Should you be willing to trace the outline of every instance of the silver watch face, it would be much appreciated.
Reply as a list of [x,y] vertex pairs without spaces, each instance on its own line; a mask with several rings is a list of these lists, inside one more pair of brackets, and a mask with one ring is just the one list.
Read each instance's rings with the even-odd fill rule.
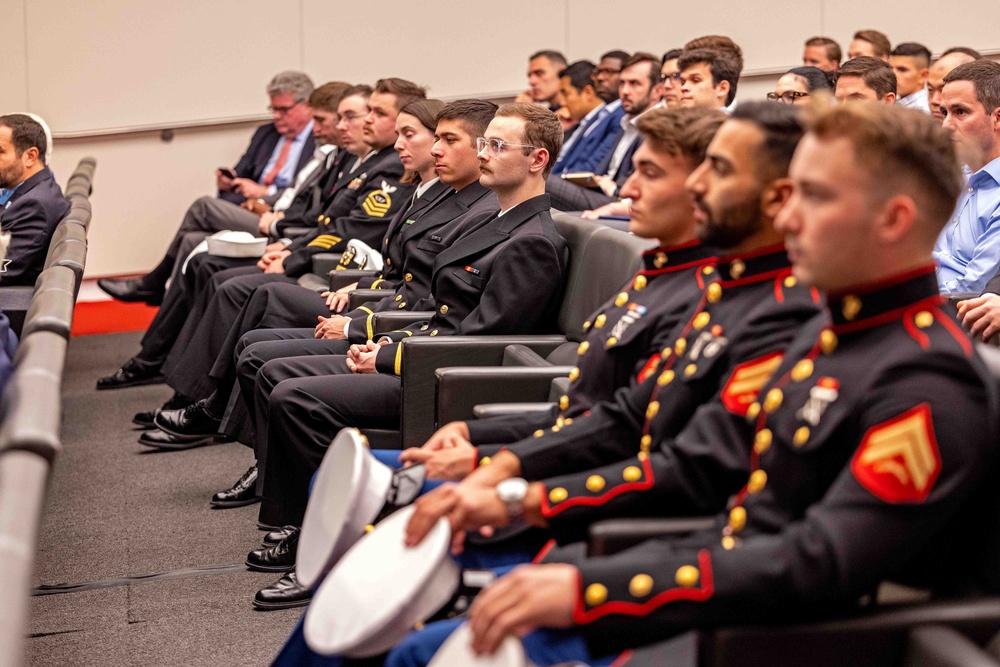
[[503,503],[514,503],[523,501],[526,495],[528,487],[528,483],[523,478],[513,478],[504,480],[497,485],[496,490],[498,496]]

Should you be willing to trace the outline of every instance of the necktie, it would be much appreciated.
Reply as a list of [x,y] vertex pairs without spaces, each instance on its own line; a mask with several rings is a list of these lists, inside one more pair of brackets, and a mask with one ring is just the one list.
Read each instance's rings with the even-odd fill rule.
[[273,185],[276,178],[286,163],[290,150],[292,142],[285,138],[284,143],[274,167],[264,176],[262,183],[267,186]]

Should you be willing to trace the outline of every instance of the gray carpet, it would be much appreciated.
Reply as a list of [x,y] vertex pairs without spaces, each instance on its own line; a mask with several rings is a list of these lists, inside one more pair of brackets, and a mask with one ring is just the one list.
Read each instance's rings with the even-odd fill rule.
[[[158,452],[138,445],[130,419],[135,412],[156,407],[171,395],[164,385],[103,392],[94,390],[96,377],[109,373],[138,349],[139,333],[75,337],[70,346],[64,390],[63,451],[55,466],[39,540],[35,585],[90,582],[190,568],[239,565],[261,537],[255,526],[257,506],[213,512],[208,505],[210,495],[234,482],[252,462],[251,451],[237,444],[208,446],[180,452]],[[267,665],[301,615],[301,610],[256,613],[249,603],[255,591],[275,580],[278,575],[229,570],[34,598],[27,647],[28,665]]]

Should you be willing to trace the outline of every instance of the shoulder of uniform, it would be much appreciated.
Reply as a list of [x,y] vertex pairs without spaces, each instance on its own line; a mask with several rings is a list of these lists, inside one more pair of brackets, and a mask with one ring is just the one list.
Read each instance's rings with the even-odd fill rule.
[[906,311],[902,316],[901,321],[905,331],[923,350],[937,349],[942,350],[955,345],[965,357],[973,356],[973,345],[968,336],[954,320],[937,305],[923,306],[919,305]]
[[774,278],[773,285],[773,292],[775,303],[811,303],[817,306],[821,305],[823,301],[822,295],[816,288],[803,284],[794,276],[786,271]]

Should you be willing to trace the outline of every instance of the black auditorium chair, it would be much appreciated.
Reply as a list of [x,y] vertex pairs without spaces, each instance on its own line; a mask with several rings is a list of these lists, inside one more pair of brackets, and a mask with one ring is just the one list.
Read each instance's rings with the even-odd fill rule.
[[[476,384],[477,398],[467,396],[447,389],[447,398],[439,398],[438,378],[446,377],[453,367],[486,366],[485,372],[507,376],[507,370],[531,376],[530,385],[538,387],[544,401],[553,375],[569,373],[566,367],[544,367],[502,368],[508,347],[515,345],[544,359],[560,348],[575,350],[587,316],[608,299],[635,273],[641,262],[641,252],[651,246],[648,242],[598,223],[560,213],[552,212],[558,232],[568,241],[570,258],[563,299],[558,317],[559,333],[550,335],[416,337],[405,339],[402,360],[402,447],[422,445],[443,419],[437,409],[461,405],[470,410],[475,403],[518,400],[525,384],[495,384],[492,392],[478,379],[464,383],[464,388]],[[407,324],[429,318],[433,313],[401,312],[378,313],[374,319],[375,333],[391,331]],[[365,430],[373,446],[399,445],[399,436],[393,433]],[[552,361],[560,364],[562,353],[557,353]],[[468,368],[455,374],[464,378]]]
[[[856,666],[889,667],[1000,667],[1000,595],[931,600],[930,593],[884,583],[867,609],[849,616],[818,616],[790,624],[750,625],[700,630],[694,634],[699,667],[778,667],[808,665],[812,667]],[[715,526],[712,518],[656,519],[643,518],[602,521],[591,526],[588,553],[592,556],[607,556],[657,536],[680,535]],[[634,650],[625,664],[629,667],[650,667],[670,664],[670,653],[676,650],[676,643],[666,642]],[[996,380],[1000,383],[1000,350],[978,343],[977,348]],[[1000,561],[1000,551],[995,538],[999,526],[983,526],[984,535],[993,536],[987,549]]]

